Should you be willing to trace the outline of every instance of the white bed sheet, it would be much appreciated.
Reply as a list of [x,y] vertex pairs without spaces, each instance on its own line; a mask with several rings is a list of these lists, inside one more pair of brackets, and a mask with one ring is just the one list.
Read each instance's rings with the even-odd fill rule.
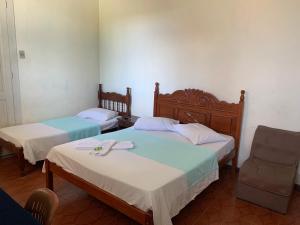
[[[27,160],[34,165],[38,161],[45,159],[48,153],[52,147],[65,143],[70,141],[68,133],[62,130],[51,127],[41,123],[34,123],[30,124],[27,124],[9,127],[0,129],[0,138],[12,143],[17,147],[23,147],[24,157]],[[117,126],[118,122],[117,118],[112,119],[104,122],[89,120],[100,124],[101,131],[113,128]]]
[[[55,147],[48,154],[47,159],[61,167],[66,171],[78,176],[127,202],[128,204],[133,205],[144,211],[152,210],[154,218],[154,225],[172,225],[171,218],[178,214],[183,208],[214,181],[218,179],[218,170],[214,171],[206,177],[206,179],[191,187],[188,187],[183,172],[179,170],[139,156],[131,153],[125,150],[114,150],[104,157],[97,157],[90,155],[88,151],[76,150],[79,140]],[[150,133],[161,137],[172,138],[178,140],[185,141],[182,137],[172,132],[155,132]],[[218,145],[213,145],[213,152],[227,145],[218,143]],[[147,177],[142,183],[141,177]]]
[[115,128],[118,126],[118,118],[122,117],[120,116],[118,116],[114,118],[103,122],[96,121],[94,120],[90,120],[93,122],[99,123],[101,130],[102,131],[104,131]]
[[[199,147],[203,147],[211,150],[217,153],[218,158],[219,162],[224,156],[228,154],[233,150],[235,145],[235,141],[233,137],[227,135],[221,134],[226,140],[226,141],[211,143],[199,145]],[[181,141],[187,143],[191,143],[188,139],[181,135],[177,133],[168,131],[143,131],[150,134],[168,138],[174,140]],[[133,128],[128,128],[131,129]]]

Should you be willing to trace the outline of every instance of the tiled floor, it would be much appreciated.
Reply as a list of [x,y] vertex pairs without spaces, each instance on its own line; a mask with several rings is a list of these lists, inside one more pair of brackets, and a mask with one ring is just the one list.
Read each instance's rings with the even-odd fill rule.
[[[276,225],[300,225],[300,192],[295,192],[288,215],[282,215],[237,199],[234,197],[236,178],[232,176],[231,171],[227,169],[222,169],[221,174],[221,179],[210,186],[174,218],[174,225]],[[60,206],[54,220],[54,225],[97,225],[135,225],[137,224],[120,213],[106,206],[79,189],[62,180],[55,177],[55,188],[60,200]],[[0,159],[0,186],[14,198],[18,202],[23,205],[27,198],[33,190],[44,186],[44,177],[39,168],[25,177],[20,177],[17,170],[16,161],[13,159]]]

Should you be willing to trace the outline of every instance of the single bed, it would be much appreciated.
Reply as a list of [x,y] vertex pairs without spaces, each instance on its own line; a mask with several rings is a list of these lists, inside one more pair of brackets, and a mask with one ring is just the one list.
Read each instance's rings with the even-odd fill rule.
[[[162,116],[176,119],[183,123],[196,122],[201,122],[215,129],[224,135],[226,141],[198,146],[193,145],[180,135],[174,132],[138,131],[131,128],[116,132],[95,137],[100,140],[112,139],[117,140],[133,140],[136,144],[136,149],[132,151],[117,150],[102,158],[98,158],[85,151],[76,150],[77,141],[54,147],[45,160],[46,178],[46,186],[53,190],[53,173],[67,180],[141,224],[172,225],[171,218],[174,216],[200,193],[213,182],[218,179],[218,167],[223,165],[230,160],[235,161],[237,157],[244,100],[244,91],[242,91],[239,104],[231,104],[219,101],[212,95],[199,90],[190,89],[177,91],[172,94],[159,94],[159,84],[156,83],[154,105],[154,116]],[[166,152],[162,156],[161,152]]]
[[105,121],[98,121],[91,119],[85,119],[75,116],[71,117],[67,117],[49,120],[38,123],[27,124],[4,128],[0,129],[0,149],[4,148],[17,154],[19,167],[22,176],[25,174],[25,166],[27,162],[34,164],[38,161],[45,159],[51,148],[57,145],[80,139],[98,135],[101,131],[103,133],[112,130],[118,126],[118,116],[131,116],[131,89],[127,87],[127,91],[126,95],[108,92],[103,92],[102,86],[100,83],[98,94],[99,103],[98,107],[118,112],[117,117]]

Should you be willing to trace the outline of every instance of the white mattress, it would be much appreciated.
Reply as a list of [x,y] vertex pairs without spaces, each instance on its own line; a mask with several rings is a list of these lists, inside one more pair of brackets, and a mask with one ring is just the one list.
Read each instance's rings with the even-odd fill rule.
[[[38,161],[43,160],[47,157],[46,156],[52,147],[65,143],[70,141],[68,133],[62,130],[51,127],[41,123],[34,123],[32,124],[27,124],[10,127],[0,129],[0,138],[12,143],[17,147],[23,147],[24,156],[30,163],[34,164]],[[102,131],[116,127],[118,123],[117,117],[110,120],[103,122],[89,120],[98,123]]]
[[[214,181],[218,179],[218,170],[211,173],[202,181],[191,187],[187,187],[182,170],[181,171],[123,150],[114,150],[104,157],[98,157],[92,156],[86,151],[76,150],[76,147],[81,140],[54,147],[48,155],[47,159],[61,167],[65,170],[81,178],[118,197],[130,204],[135,206],[144,211],[152,210],[154,217],[154,225],[172,225],[171,218],[178,214],[183,208]],[[225,136],[229,141],[210,144],[203,146],[217,152],[220,159],[232,150],[234,145],[233,137]],[[177,133],[169,132],[165,132],[151,131],[150,134],[166,138],[174,139],[185,142],[189,141]],[[146,181],[141,182],[140,176],[147,176]]]

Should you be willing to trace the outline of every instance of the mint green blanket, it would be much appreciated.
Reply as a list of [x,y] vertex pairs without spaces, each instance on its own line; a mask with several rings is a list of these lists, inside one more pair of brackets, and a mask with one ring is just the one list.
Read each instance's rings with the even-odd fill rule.
[[51,127],[53,127],[67,132],[71,142],[72,141],[73,141],[98,135],[99,135],[101,131],[100,129],[100,125],[91,121],[77,117],[63,117],[65,118],[54,119],[41,122],[41,123]]
[[151,135],[145,132],[132,129],[126,129],[121,131],[100,135],[93,138],[100,140],[111,140],[111,139],[119,141],[133,141],[135,145],[135,149],[127,150],[138,155],[144,157],[180,170],[185,173],[189,186],[190,186],[205,179],[210,173],[218,169],[218,162],[216,152],[191,144]]

